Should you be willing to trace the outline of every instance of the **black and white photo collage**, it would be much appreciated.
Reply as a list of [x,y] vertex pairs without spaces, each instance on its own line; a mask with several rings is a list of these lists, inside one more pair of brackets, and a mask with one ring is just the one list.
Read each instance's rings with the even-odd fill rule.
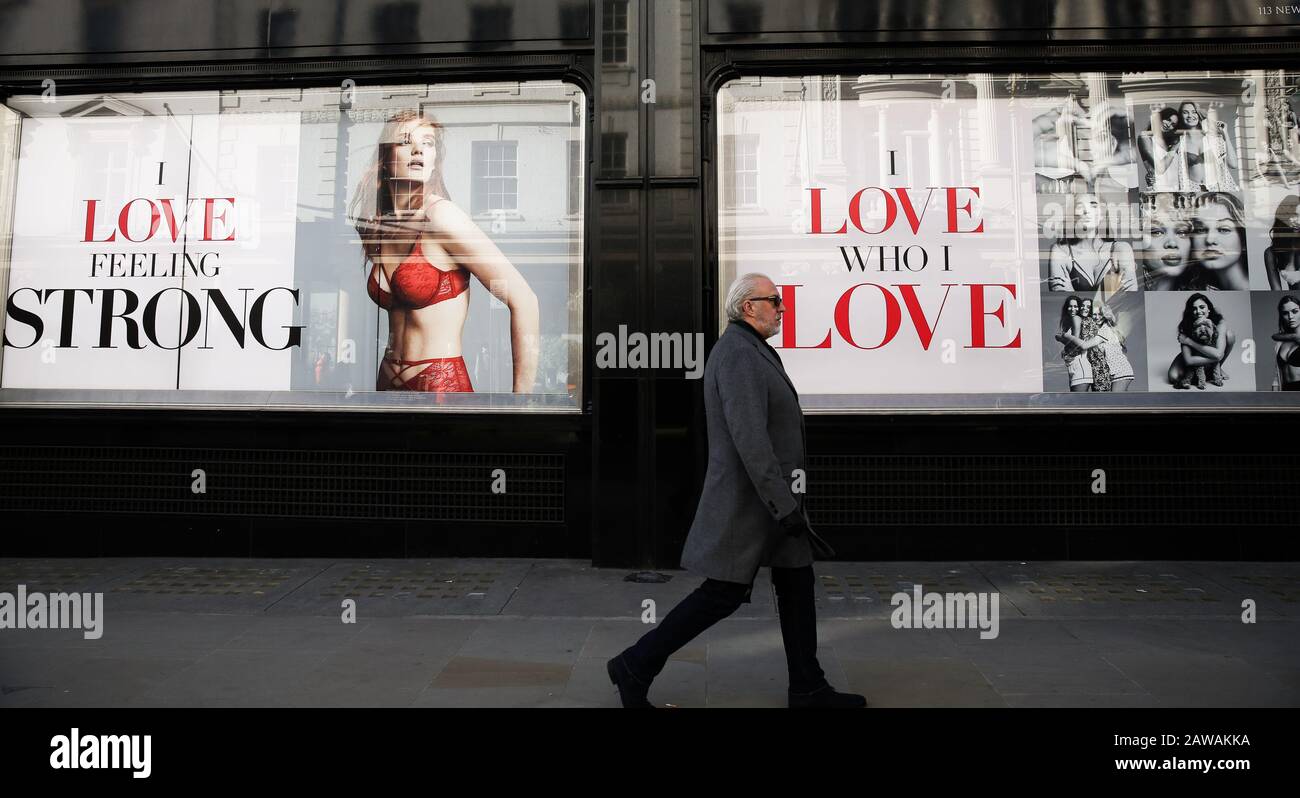
[[1043,333],[1045,392],[1300,391],[1300,73],[1275,70],[1238,71],[1055,74],[1037,79],[1032,95]]

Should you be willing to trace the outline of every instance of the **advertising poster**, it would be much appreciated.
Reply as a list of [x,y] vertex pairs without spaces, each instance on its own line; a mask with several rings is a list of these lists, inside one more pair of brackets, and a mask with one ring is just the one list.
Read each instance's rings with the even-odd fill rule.
[[19,121],[11,247],[8,254],[0,394],[5,399],[154,403],[330,405],[423,408],[573,410],[579,407],[584,156],[581,90],[558,81],[244,92],[10,98]]
[[[796,386],[811,408],[836,411],[891,407],[954,408],[1176,406],[1195,395],[1199,406],[1232,406],[1248,394],[1296,389],[1286,352],[1299,341],[1281,307],[1300,290],[1300,141],[1295,74],[1259,70],[1243,72],[804,76],[733,79],[718,92],[719,285],[754,271],[776,282],[786,309],[782,331],[772,340]],[[1081,394],[1125,394],[1111,400]]]
[[[973,98],[942,100],[940,83],[922,79],[908,82],[865,76],[856,82],[834,78],[734,81],[720,91],[723,199],[724,283],[744,272],[764,272],[780,286],[786,310],[779,346],[788,372],[802,393],[848,396],[878,393],[970,393],[1038,391],[1041,387],[1037,280],[1026,276],[1022,263],[1034,256],[1034,232],[1021,221],[1034,216],[1030,136],[1013,136],[965,159],[957,145],[978,106]],[[994,100],[988,114],[1007,116],[1007,102]]]

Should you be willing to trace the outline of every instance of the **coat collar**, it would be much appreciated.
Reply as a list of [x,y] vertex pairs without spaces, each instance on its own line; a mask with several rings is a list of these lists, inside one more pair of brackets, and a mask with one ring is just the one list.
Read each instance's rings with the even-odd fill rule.
[[728,327],[741,329],[734,334],[740,335],[742,339],[747,341],[759,351],[767,361],[775,367],[781,377],[790,388],[797,398],[799,394],[788,377],[779,356],[766,340],[762,338],[760,333],[745,321],[730,321]]

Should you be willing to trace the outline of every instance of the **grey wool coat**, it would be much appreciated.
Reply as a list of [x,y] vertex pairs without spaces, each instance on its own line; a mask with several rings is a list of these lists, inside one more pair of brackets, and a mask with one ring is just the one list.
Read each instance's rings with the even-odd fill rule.
[[730,322],[708,357],[703,377],[709,457],[703,490],[681,559],[682,566],[693,573],[728,582],[752,583],[759,566],[800,567],[814,561],[808,537],[790,537],[780,526],[779,519],[796,510],[803,512],[803,494],[792,492],[795,469],[805,469],[805,429],[798,396],[777,355],[756,333],[740,328],[746,322]]

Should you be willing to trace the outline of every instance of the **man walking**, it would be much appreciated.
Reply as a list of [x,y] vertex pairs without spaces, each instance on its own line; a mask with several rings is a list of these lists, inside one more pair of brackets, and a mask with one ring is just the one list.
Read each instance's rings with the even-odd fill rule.
[[789,674],[788,706],[860,708],[867,704],[862,696],[836,692],[828,683],[815,655],[817,647],[812,544],[825,545],[808,526],[801,493],[791,490],[796,471],[804,469],[804,425],[798,397],[783,368],[779,355],[765,340],[779,331],[784,310],[774,284],[765,276],[751,273],[739,277],[729,290],[725,305],[730,323],[708,357],[703,379],[708,435],[709,462],[701,499],[683,552],[682,566],[707,578],[651,631],[607,663],[608,676],[618,688],[623,707],[653,707],[647,697],[649,686],[674,652],[749,601],[759,566],[770,566]]

